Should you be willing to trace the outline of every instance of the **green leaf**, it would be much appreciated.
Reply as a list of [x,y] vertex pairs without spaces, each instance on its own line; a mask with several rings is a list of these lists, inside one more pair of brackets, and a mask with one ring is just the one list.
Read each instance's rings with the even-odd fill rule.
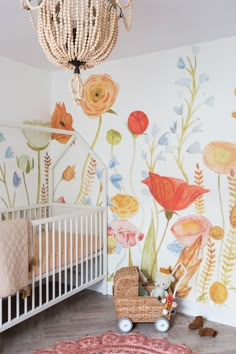
[[151,216],[151,220],[147,236],[146,237],[143,249],[141,263],[141,269],[144,273],[150,280],[154,280],[155,275],[157,267],[156,250],[156,235],[154,222],[153,213]]
[[109,109],[104,113],[110,113],[116,115],[118,115],[114,110],[110,109]]
[[131,249],[129,246],[129,267],[132,267],[133,266],[133,262],[132,257]]

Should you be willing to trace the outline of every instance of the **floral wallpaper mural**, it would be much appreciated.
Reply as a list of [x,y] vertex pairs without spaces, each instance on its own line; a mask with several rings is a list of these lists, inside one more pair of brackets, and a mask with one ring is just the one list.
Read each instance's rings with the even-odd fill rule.
[[[156,89],[157,84],[140,88],[141,93],[137,100],[133,91],[125,87],[127,82],[123,77],[120,81],[107,74],[90,75],[84,83],[84,94],[80,101],[80,107],[72,108],[61,93],[61,102],[57,101],[51,118],[50,127],[72,131],[79,131],[85,136],[92,150],[102,157],[108,169],[108,199],[104,201],[105,182],[103,168],[92,154],[82,152],[80,140],[75,140],[62,161],[58,163],[54,183],[53,197],[56,202],[90,205],[108,205],[108,227],[107,231],[109,263],[108,281],[111,285],[115,271],[123,266],[138,265],[151,280],[159,267],[174,266],[181,261],[187,269],[187,274],[176,295],[182,298],[223,308],[236,310],[236,288],[233,281],[236,275],[236,146],[233,139],[228,139],[222,129],[215,134],[213,117],[216,100],[211,82],[212,76],[205,70],[199,47],[186,48],[181,55],[176,55],[171,69],[172,77],[168,77],[168,88],[165,92],[166,97],[171,91],[168,107],[164,107],[159,96],[151,102],[152,109],[148,109],[150,92]],[[30,131],[23,131],[26,150],[18,153],[12,141],[8,141],[4,132],[0,132],[0,149],[2,156],[0,167],[0,199],[1,207],[11,207],[15,205],[19,188],[24,196],[24,204],[47,202],[49,177],[48,170],[58,154],[72,137],[58,133],[36,136]],[[29,186],[33,176],[37,176],[37,186]],[[234,121],[235,113],[229,113],[229,120]],[[183,274],[179,270],[176,274],[176,281]],[[122,90],[126,90],[127,97],[122,96]],[[9,166],[8,161],[15,161]],[[161,69],[157,68],[161,77]],[[148,94],[143,98],[145,90]]]

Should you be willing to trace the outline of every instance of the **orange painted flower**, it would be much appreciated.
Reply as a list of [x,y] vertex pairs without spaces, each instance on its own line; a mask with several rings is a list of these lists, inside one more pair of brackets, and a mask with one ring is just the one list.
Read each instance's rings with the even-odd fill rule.
[[112,212],[117,214],[120,219],[129,218],[133,216],[137,213],[139,208],[139,204],[138,199],[130,195],[124,194],[117,194],[111,198],[111,201],[112,205],[110,208]]
[[202,235],[202,239],[201,248],[205,246],[207,243],[209,232],[212,226],[211,222],[205,217],[204,216],[194,215],[184,217],[180,218],[177,222],[172,225],[171,230],[171,231],[179,242],[185,247],[185,246],[189,247],[190,246]]
[[222,227],[215,225],[217,226],[212,226],[209,231],[209,236],[216,240],[222,240],[224,237],[224,231]]
[[63,180],[68,181],[73,180],[71,179],[75,178],[75,165],[71,165],[73,166],[68,166],[63,172],[62,176]]
[[[66,110],[65,104],[56,103],[56,104],[51,120],[51,127],[53,128],[65,130],[69,130],[74,131],[72,127],[73,123],[73,119],[71,115],[72,114],[67,113]],[[63,144],[68,143],[66,142],[70,139],[71,135],[69,135],[58,133],[53,133],[53,138],[57,140],[59,142]]]
[[172,211],[181,210],[186,208],[192,204],[195,200],[203,194],[209,192],[209,190],[195,185],[189,185],[184,181],[180,179],[169,177],[161,176],[157,174],[149,172],[149,177],[142,181],[142,182],[148,186],[151,193],[156,200],[164,209],[168,211]]
[[114,103],[118,93],[118,86],[112,79],[109,75],[103,74],[105,75],[92,75],[85,81],[84,86],[83,93],[83,97],[80,101],[80,104],[85,114],[90,117],[96,117],[100,116],[111,108]]
[[133,224],[127,220],[113,220],[111,223],[112,234],[120,244],[122,244],[124,248],[128,248],[129,246],[131,247],[136,245],[137,241],[141,241],[143,239],[144,235],[143,233],[139,233],[137,227]]
[[206,145],[206,146],[203,152],[203,160],[206,166],[212,170],[220,174],[229,174],[231,171],[236,169],[236,144],[234,144],[229,142],[221,141],[214,141]]

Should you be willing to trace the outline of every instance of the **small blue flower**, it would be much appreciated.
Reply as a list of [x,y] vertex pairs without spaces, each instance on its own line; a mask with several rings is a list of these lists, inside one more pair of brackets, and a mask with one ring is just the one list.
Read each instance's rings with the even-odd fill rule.
[[171,244],[167,245],[167,249],[173,253],[179,255],[182,251],[184,247],[176,240],[174,240]]
[[154,124],[151,132],[153,138],[154,136],[154,139],[157,135],[159,131],[159,130],[156,124]]
[[91,197],[86,197],[85,200],[86,205],[91,205],[92,204],[92,200]]
[[191,130],[191,133],[198,133],[202,132],[201,124],[200,124],[196,126]]
[[115,252],[116,254],[120,254],[123,248],[122,243],[121,245],[118,241],[116,247]]
[[100,180],[102,179],[103,175],[103,169],[98,169],[96,168],[95,170],[97,178]]
[[120,182],[121,182],[123,178],[120,174],[115,174],[117,175],[113,175],[109,178],[114,187],[115,187],[120,190],[121,190],[121,187]]
[[194,142],[194,143],[190,145],[188,149],[186,151],[189,153],[193,154],[202,153],[202,148],[201,150],[200,143],[198,142]]
[[183,103],[182,105],[178,107],[176,106],[173,107],[174,110],[177,115],[181,116],[183,113]]
[[21,177],[19,177],[16,171],[15,171],[13,175],[13,184],[16,189],[21,183]]
[[198,55],[200,51],[200,47],[196,45],[194,45],[193,44],[192,49],[194,56],[197,56]]
[[204,82],[209,80],[209,76],[205,73],[202,73],[199,77],[199,81],[201,84],[204,83]]
[[142,178],[144,179],[148,178],[148,173],[146,171],[142,170],[141,173]]
[[112,206],[113,204],[111,202],[109,197],[107,197],[107,206]]
[[179,80],[175,81],[175,84],[183,87],[189,87],[191,83],[191,79],[187,78],[180,78]]
[[166,161],[167,159],[166,160],[166,155],[164,151],[161,151],[157,156],[157,160]]
[[211,96],[207,98],[204,103],[208,106],[211,107],[213,107],[214,103],[214,99],[215,100],[213,96]]
[[14,151],[13,151],[11,146],[8,146],[5,152],[5,157],[8,158],[13,158],[14,156]]
[[177,121],[174,121],[173,125],[170,127],[171,132],[174,134],[176,133],[177,127]]
[[109,165],[108,165],[110,169],[111,169],[117,166],[118,164],[119,166],[119,163],[114,155],[109,162]]
[[184,69],[185,67],[185,63],[182,57],[180,57],[177,63],[177,67],[181,69]]
[[158,143],[160,145],[168,145],[169,141],[168,136],[170,133],[168,132],[164,134],[159,138]]
[[142,151],[142,158],[145,160],[147,160],[147,152],[146,151]]
[[0,143],[6,140],[2,132],[0,132]]

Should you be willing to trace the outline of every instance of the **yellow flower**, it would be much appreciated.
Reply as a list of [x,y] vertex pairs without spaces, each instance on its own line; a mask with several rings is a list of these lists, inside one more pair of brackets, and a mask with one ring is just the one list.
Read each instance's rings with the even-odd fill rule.
[[92,75],[86,80],[84,84],[83,97],[80,101],[80,104],[85,114],[91,117],[96,117],[100,116],[104,113],[111,108],[114,103],[118,93],[118,85],[114,82],[110,76],[105,74],[106,75]]
[[139,204],[138,200],[134,197],[130,195],[122,194],[118,194],[111,198],[111,201],[112,205],[110,208],[112,212],[117,214],[121,219],[129,218],[133,216],[137,213],[139,208]]
[[222,240],[224,236],[224,229],[223,231],[222,227],[218,226],[214,226],[210,228],[209,233],[209,237],[210,235],[213,239],[218,240]]
[[216,281],[211,285],[209,293],[211,300],[216,304],[222,304],[226,302],[228,297],[228,291],[224,284],[220,282]]
[[206,146],[203,153],[203,160],[207,167],[216,172],[220,174],[228,174],[232,171],[230,170],[235,170],[236,166],[236,145],[232,143],[223,141],[213,141]]
[[74,177],[75,179],[75,165],[71,166],[68,166],[64,171],[62,175],[62,177],[65,181],[69,181],[73,179]]

